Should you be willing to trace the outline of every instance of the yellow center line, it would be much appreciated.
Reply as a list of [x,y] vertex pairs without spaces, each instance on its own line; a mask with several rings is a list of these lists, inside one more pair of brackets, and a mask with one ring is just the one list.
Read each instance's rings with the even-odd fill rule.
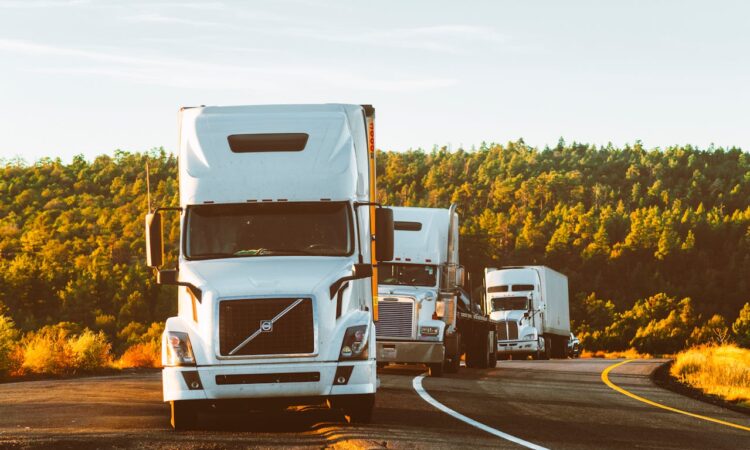
[[745,426],[689,412],[660,404],[632,393],[614,384],[609,378],[609,374],[612,370],[634,360],[626,360],[607,367],[601,374],[601,380],[612,389],[620,393],[639,401],[662,409],[700,419],[739,429],[746,431],[750,431],[750,427]]

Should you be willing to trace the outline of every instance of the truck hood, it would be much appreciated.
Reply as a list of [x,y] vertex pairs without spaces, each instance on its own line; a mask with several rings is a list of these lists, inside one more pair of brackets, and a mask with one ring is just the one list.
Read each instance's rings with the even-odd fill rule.
[[351,274],[352,261],[347,258],[331,257],[289,256],[276,256],[194,261],[184,262],[180,276],[181,280],[191,282],[204,291],[210,291],[219,298],[249,295],[306,295],[326,292],[331,283],[343,276]]
[[378,293],[379,297],[392,295],[393,296],[406,296],[415,297],[418,302],[430,297],[435,300],[437,288],[431,287],[400,286],[400,285],[378,285]]
[[495,311],[490,314],[490,318],[493,320],[497,320],[510,321],[510,320],[518,322],[522,318],[525,311],[523,310],[512,310],[508,311]]

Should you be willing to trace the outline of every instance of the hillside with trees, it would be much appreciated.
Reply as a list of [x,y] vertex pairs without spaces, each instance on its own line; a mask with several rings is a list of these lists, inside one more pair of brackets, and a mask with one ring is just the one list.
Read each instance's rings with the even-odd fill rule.
[[[536,149],[521,142],[485,145],[475,150],[378,152],[379,200],[388,205],[444,207],[457,202],[462,220],[461,257],[478,287],[483,267],[522,264],[545,264],[569,276],[574,326],[588,349],[618,350],[632,348],[645,352],[673,352],[694,343],[731,340],[750,346],[750,224],[750,156],[738,149],[674,147],[663,150],[645,150],[639,143],[621,148],[559,143],[555,148]],[[2,161],[0,168],[0,316],[6,315],[5,328],[25,333],[64,322],[65,333],[83,335],[86,328],[112,343],[115,354],[158,334],[158,323],[176,311],[175,288],[156,286],[144,262],[143,216],[146,210],[145,163],[150,165],[153,204],[177,205],[177,158],[160,149],[145,153],[118,152],[89,161],[77,156],[69,165],[48,158],[29,165],[19,161]],[[176,218],[167,216],[168,253],[174,259],[178,237]]]

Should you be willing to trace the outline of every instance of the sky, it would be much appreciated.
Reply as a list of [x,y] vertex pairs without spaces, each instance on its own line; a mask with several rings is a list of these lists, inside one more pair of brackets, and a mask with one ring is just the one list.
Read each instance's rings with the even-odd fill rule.
[[44,157],[70,159],[78,153],[90,158],[117,150],[142,151],[161,146],[174,152],[177,140],[177,111],[181,106],[292,103],[367,103],[376,106],[376,147],[386,150],[432,149],[434,145],[469,149],[484,142],[502,143],[521,138],[534,147],[554,146],[560,140],[620,146],[640,140],[646,148],[691,144],[695,146],[750,147],[750,2],[738,1],[399,1],[268,0],[264,1],[194,0],[0,0],[0,160],[20,157],[30,163]]

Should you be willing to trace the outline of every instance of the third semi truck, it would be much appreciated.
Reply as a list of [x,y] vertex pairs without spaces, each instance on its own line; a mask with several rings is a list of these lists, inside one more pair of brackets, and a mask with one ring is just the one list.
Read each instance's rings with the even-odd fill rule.
[[500,359],[517,358],[524,358],[529,355],[536,359],[565,358],[567,354],[567,345],[570,334],[568,283],[566,276],[546,266],[516,266],[497,269],[493,268],[485,268],[485,302],[491,318],[499,321],[497,332],[497,354]]

